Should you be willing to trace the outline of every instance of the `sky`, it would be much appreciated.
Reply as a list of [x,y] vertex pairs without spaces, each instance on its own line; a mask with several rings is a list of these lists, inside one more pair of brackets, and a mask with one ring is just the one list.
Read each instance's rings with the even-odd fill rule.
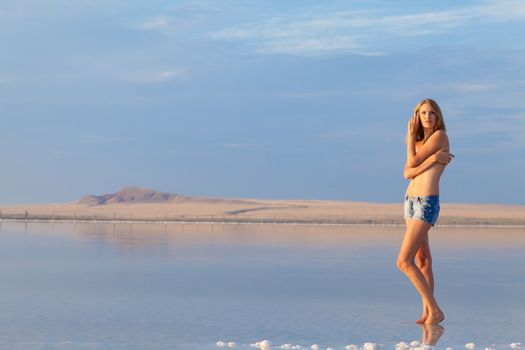
[[423,98],[432,98],[441,105],[454,158],[441,179],[440,193],[442,202],[525,204],[525,2],[516,0],[468,1],[423,1],[197,0],[191,1],[87,0],[0,0],[0,204],[73,202],[84,195],[110,193],[130,185],[187,195],[226,197],[289,199],[320,199],[401,203],[408,181],[403,178],[406,127],[415,105]]

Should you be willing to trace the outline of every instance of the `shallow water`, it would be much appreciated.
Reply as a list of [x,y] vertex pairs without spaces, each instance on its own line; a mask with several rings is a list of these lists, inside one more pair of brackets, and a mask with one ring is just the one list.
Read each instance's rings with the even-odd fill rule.
[[[424,329],[414,323],[421,310],[419,297],[407,279],[396,269],[395,262],[403,232],[399,227],[374,227],[246,225],[28,224],[2,222],[0,233],[0,348],[49,349],[216,349],[216,341],[235,341],[238,348],[249,348],[249,344],[268,338],[277,346],[287,343],[343,349],[348,343],[362,346],[364,342],[374,342],[389,350],[400,341],[422,340]],[[436,343],[437,348],[463,348],[466,342],[475,342],[478,348],[510,349],[510,342],[525,342],[525,233],[517,229],[505,230],[432,228],[431,237],[437,298],[446,314],[443,334]],[[425,330],[436,333],[438,329]]]

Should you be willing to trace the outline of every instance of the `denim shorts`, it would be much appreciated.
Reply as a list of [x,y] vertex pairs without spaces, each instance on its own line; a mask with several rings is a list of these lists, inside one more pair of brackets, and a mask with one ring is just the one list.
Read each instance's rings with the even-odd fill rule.
[[440,210],[439,195],[425,196],[418,196],[410,197],[406,195],[404,203],[404,217],[410,219],[415,219],[422,220],[429,223],[434,226],[438,218]]

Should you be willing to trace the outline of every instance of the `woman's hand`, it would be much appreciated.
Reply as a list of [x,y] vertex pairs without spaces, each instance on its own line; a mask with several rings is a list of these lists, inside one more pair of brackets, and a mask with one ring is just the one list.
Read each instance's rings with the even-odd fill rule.
[[452,159],[454,156],[453,154],[449,153],[448,148],[444,148],[446,149],[441,149],[439,150],[435,153],[436,159],[437,162],[441,164],[447,165]]
[[418,114],[414,113],[412,117],[410,119],[408,123],[408,129],[407,136],[415,138],[417,134],[420,124],[419,122],[419,118]]

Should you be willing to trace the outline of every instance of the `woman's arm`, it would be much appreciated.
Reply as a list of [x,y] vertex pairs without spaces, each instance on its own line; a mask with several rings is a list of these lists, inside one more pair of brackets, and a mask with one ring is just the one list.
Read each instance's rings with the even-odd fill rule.
[[404,175],[405,179],[412,179],[421,174],[427,170],[435,163],[440,163],[446,165],[449,163],[454,156],[446,150],[442,149],[431,155],[426,159],[419,165],[415,167],[409,167],[407,162],[404,169]]
[[412,179],[421,174],[430,168],[433,164],[437,162],[437,158],[435,154],[433,154],[426,159],[422,162],[422,163],[415,167],[409,167],[408,160],[405,165],[404,172],[404,178],[408,180],[408,179]]
[[435,153],[440,149],[446,148],[448,143],[446,134],[443,130],[439,130],[434,132],[425,143],[425,144],[420,147],[419,152],[416,153],[415,142],[415,136],[411,135],[408,135],[407,140],[407,163],[409,167],[415,167],[423,163],[423,161],[430,157],[431,155]]

